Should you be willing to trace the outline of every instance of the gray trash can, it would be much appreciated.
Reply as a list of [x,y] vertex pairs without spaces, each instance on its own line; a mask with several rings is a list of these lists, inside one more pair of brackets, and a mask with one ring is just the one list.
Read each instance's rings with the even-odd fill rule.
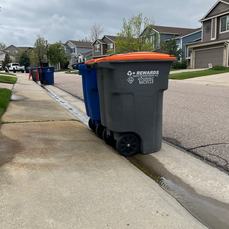
[[[31,67],[30,69],[33,81],[37,82],[35,81],[41,81],[42,84],[43,77],[43,73],[41,68],[39,67]],[[37,75],[37,69],[38,71],[38,78]]]
[[124,156],[129,156],[139,152],[143,154],[147,154],[160,151],[162,142],[162,117],[163,95],[163,91],[168,88],[168,78],[171,66],[173,62],[177,59],[170,55],[157,53],[142,52],[140,53],[134,53],[118,55],[98,59],[91,63],[86,62],[86,66],[96,69],[97,73],[98,89],[100,102],[101,124],[104,128],[103,135],[104,140],[109,143],[112,138],[116,141],[116,148],[119,153]]

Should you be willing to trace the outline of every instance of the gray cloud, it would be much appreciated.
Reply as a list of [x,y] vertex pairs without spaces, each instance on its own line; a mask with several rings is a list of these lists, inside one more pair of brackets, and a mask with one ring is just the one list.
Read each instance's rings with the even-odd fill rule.
[[86,36],[89,37],[91,27],[95,22],[101,24],[104,29],[104,34],[115,35],[120,31],[123,18],[128,18],[139,13],[143,13],[143,17],[147,17],[154,20],[157,25],[180,27],[197,28],[202,25],[198,22],[216,2],[216,0],[194,0],[190,1],[178,0],[162,0],[158,1],[154,0],[119,0],[113,1],[95,0],[86,0],[82,1],[76,0],[41,0],[37,1],[29,0],[25,1],[7,0],[0,4],[1,9],[0,16],[0,41],[6,44],[7,46],[12,44],[20,46],[27,45],[33,45],[36,39],[38,34],[46,39],[50,44],[60,40],[64,42],[70,39],[77,40],[82,39]]

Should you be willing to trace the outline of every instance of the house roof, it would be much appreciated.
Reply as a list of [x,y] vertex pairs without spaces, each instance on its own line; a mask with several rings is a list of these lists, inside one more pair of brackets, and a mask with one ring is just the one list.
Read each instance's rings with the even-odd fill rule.
[[77,47],[90,47],[91,49],[91,44],[93,43],[89,42],[86,42],[80,41],[68,40]]
[[[229,5],[229,0],[218,0],[210,9],[204,16],[200,21],[201,22],[205,20],[210,19],[210,18],[218,15],[218,13],[216,14],[214,14],[209,17],[209,16],[211,13],[216,7],[217,6],[221,3],[228,5]],[[226,11],[224,12],[223,10],[222,13],[228,13],[228,11],[229,10],[225,9]]]
[[86,53],[82,53],[83,57],[86,57],[92,55],[92,51]]
[[114,42],[117,40],[117,36],[105,35],[104,35],[103,39],[105,37],[109,39]]
[[34,47],[16,47],[19,48],[21,50],[27,51],[29,49],[34,49]]
[[103,40],[105,38],[107,38],[113,42],[115,42],[117,40],[117,36],[105,35],[102,37],[102,39],[98,39],[93,42],[92,44],[93,46],[96,42],[97,41],[98,41],[102,44],[106,44],[108,43]]
[[173,34],[180,37],[184,36],[197,31],[201,30],[201,28],[191,29],[192,28],[188,28],[172,27],[160,26],[154,25],[153,28],[155,30],[158,32],[159,32],[163,34]]

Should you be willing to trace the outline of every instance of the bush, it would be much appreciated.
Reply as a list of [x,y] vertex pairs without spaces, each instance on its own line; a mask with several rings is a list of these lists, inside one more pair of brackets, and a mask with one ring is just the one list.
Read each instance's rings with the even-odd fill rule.
[[214,66],[213,65],[212,70],[222,71],[228,69],[226,67],[218,65]]
[[180,61],[175,61],[172,66],[173,69],[186,69],[187,67],[187,61],[186,60],[179,62]]

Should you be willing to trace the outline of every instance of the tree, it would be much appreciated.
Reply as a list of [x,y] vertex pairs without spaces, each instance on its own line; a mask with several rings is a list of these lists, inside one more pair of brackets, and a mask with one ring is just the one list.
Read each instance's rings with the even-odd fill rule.
[[30,65],[30,59],[27,54],[28,53],[23,52],[22,53],[19,59],[19,65],[21,66],[25,66],[25,68],[29,67]]
[[83,39],[79,41],[86,42],[91,42],[91,40],[86,37]]
[[2,50],[6,48],[6,45],[2,42],[0,42],[0,50]]
[[35,47],[34,51],[36,63],[37,61],[40,67],[42,66],[44,62],[47,62],[47,45],[46,41],[42,36],[41,38],[39,34],[37,39],[37,41],[36,39],[34,46]]
[[6,52],[5,58],[2,62],[2,66],[4,70],[6,65],[7,67],[7,64],[11,63],[12,61],[10,58],[9,54],[7,53]]
[[36,60],[34,50],[29,48],[30,49],[25,50],[27,51],[23,50],[19,50],[19,52],[14,55],[15,59],[15,62],[19,63],[20,58],[23,52],[24,54],[24,51],[30,60],[30,64],[33,63],[39,64],[35,62],[37,61]]
[[101,28],[101,24],[99,24],[95,23],[91,28],[90,36],[90,40],[93,42],[98,39],[101,34],[102,34],[104,30],[105,29]]
[[174,55],[177,59],[178,61],[182,59],[183,52],[181,48],[179,48],[179,46],[176,42],[175,38],[170,38],[169,41],[164,41],[161,45],[159,50],[157,51],[165,53],[172,55]]
[[154,49],[153,46],[154,42],[152,36],[153,24],[152,24],[150,19],[146,17],[143,20],[142,15],[142,13],[139,13],[139,15],[135,16],[134,15],[127,21],[124,17],[121,32],[117,34],[117,40],[115,44],[115,53],[124,53],[140,51],[151,51]]
[[58,42],[57,42],[49,46],[48,51],[47,53],[48,57],[49,60],[52,65],[57,65],[59,63],[62,65],[66,64],[68,62],[68,58],[66,54],[65,50],[61,41],[60,41]]

